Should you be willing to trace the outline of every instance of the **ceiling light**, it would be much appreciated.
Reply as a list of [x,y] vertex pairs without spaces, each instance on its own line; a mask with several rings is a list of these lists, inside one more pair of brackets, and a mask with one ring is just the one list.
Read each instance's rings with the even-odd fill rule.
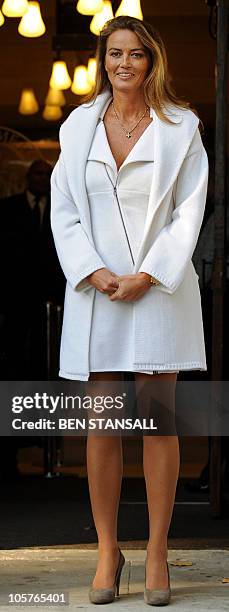
[[94,16],[90,24],[90,29],[92,33],[98,36],[99,35],[102,28],[108,20],[112,19],[114,17],[113,12],[112,6],[110,0],[105,0],[103,3],[103,7],[102,11],[94,15]]
[[52,74],[50,79],[49,84],[52,89],[64,90],[69,88],[71,85],[71,79],[68,72],[67,67],[65,62],[63,61],[57,60],[59,61],[54,61],[52,70]]
[[60,107],[58,106],[50,105],[46,105],[42,114],[43,118],[46,120],[50,121],[54,121],[59,120],[62,116],[62,111]]
[[90,82],[92,86],[95,84],[96,78],[97,63],[95,58],[89,58],[87,69],[87,73],[89,84]]
[[59,90],[50,88],[46,97],[45,101],[45,105],[52,106],[64,106],[66,103],[66,101],[63,93],[62,90]]
[[18,31],[22,36],[29,37],[37,37],[41,36],[45,33],[46,29],[41,15],[39,3],[35,1],[31,1],[28,5],[28,10],[22,18],[20,22],[18,27]]
[[6,17],[22,17],[28,9],[28,0],[4,0],[2,7],[2,11]]
[[86,94],[90,92],[92,88],[91,84],[88,79],[88,74],[86,66],[82,65],[80,65],[75,68],[73,81],[71,89],[73,93],[77,94],[78,95],[82,95]]
[[103,6],[103,0],[79,0],[77,4],[76,8],[78,12],[84,15],[93,15],[102,10]]
[[35,114],[39,110],[39,106],[34,93],[33,89],[23,89],[21,95],[19,106],[19,113],[25,115]]
[[141,3],[140,0],[122,0],[120,5],[118,9],[115,14],[115,17],[123,15],[125,15],[137,18],[141,20],[143,20],[143,15],[141,7]]
[[0,28],[4,23],[5,19],[3,14],[2,13],[0,9]]

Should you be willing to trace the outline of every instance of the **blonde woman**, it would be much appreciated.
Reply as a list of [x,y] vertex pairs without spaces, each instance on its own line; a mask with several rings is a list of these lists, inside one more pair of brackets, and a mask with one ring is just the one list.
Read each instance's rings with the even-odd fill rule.
[[[206,196],[208,168],[207,158],[199,132],[199,119],[187,104],[177,98],[170,85],[165,49],[161,38],[148,23],[129,17],[117,17],[106,24],[98,38],[96,86],[86,102],[72,112],[60,130],[61,153],[52,175],[52,227],[58,255],[67,280],[59,375],[67,379],[95,382],[99,387],[103,382],[120,380],[121,372],[133,372],[139,389],[148,381],[156,380],[163,390],[167,384],[173,399],[178,370],[206,370],[206,364],[200,295],[197,276],[191,260],[202,223]],[[98,567],[89,593],[92,603],[111,603],[119,591],[120,574],[125,561],[117,543],[117,518],[122,475],[122,450],[120,436],[88,436],[87,447],[88,478],[92,508],[98,539]],[[149,538],[146,563],[145,601],[150,605],[168,604],[171,595],[167,559],[167,537],[173,509],[179,469],[179,443],[176,435],[144,435],[143,440],[143,463],[149,514]]]

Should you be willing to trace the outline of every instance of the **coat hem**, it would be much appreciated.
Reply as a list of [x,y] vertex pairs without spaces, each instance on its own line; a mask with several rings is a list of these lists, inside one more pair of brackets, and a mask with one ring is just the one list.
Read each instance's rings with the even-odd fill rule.
[[139,370],[145,369],[152,370],[168,371],[169,370],[201,370],[205,371],[207,370],[207,366],[201,362],[187,362],[181,363],[165,364],[152,364],[154,365],[147,363],[138,363],[134,362],[133,367]]
[[68,380],[75,380],[84,381],[88,381],[89,375],[89,374],[87,375],[79,373],[72,373],[59,370],[59,377],[64,378]]
[[[170,364],[166,365],[158,364],[139,364],[133,363],[133,370],[119,370],[121,369],[116,370],[113,368],[110,370],[101,370],[104,371],[117,371],[140,372],[143,370],[154,371],[167,372],[171,371],[172,372],[176,370],[181,371],[194,370],[207,371],[207,366],[200,362],[186,362],[181,364]],[[71,380],[88,381],[90,373],[89,371],[88,375],[79,373],[67,372],[60,370],[59,373],[59,377]]]

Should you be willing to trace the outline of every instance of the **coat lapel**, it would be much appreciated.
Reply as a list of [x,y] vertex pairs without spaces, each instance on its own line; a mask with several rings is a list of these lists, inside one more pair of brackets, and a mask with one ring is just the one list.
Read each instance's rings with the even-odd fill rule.
[[[98,120],[101,110],[110,96],[111,99],[111,93],[107,91],[96,98],[96,102],[85,104],[71,113],[66,121],[63,125],[63,149],[65,153],[65,157],[67,161],[69,185],[74,199],[80,212],[81,219],[84,223],[91,238],[91,225],[90,212],[86,188],[85,179],[86,164],[91,145]],[[60,132],[60,142],[62,141]],[[90,113],[88,111],[90,106]]]
[[189,115],[189,121],[183,123],[183,115],[184,111],[181,112],[173,107],[167,107],[166,111],[168,116],[172,120],[172,124],[166,123],[160,119],[153,110],[153,119],[155,123],[154,138],[154,170],[144,231],[135,267],[135,272],[141,263],[146,240],[156,214],[166,195],[176,179],[183,161],[186,155],[199,121],[195,114]]

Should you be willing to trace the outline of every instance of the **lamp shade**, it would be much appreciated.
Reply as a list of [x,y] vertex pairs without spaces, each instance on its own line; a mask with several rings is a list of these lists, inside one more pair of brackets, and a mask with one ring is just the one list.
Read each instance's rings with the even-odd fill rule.
[[52,106],[64,106],[66,103],[66,101],[63,93],[62,90],[58,90],[50,88],[46,97],[45,101],[45,105]]
[[141,3],[140,0],[122,0],[120,5],[118,9],[115,14],[115,18],[122,15],[126,15],[137,18],[141,20],[143,20],[143,15],[141,7]]
[[82,65],[80,65],[75,68],[73,81],[71,89],[73,93],[77,94],[78,95],[83,95],[88,93],[91,91],[92,87],[88,79],[88,74],[86,66]]
[[5,18],[4,20],[4,15],[2,13],[0,9],[0,27],[4,24]]
[[20,100],[19,105],[19,113],[25,115],[35,114],[39,110],[39,106],[34,93],[33,89],[28,88],[30,89],[23,89],[22,91]]
[[97,63],[95,58],[89,58],[87,69],[87,75],[89,83],[93,86],[95,83],[96,77]]
[[112,19],[114,17],[113,12],[112,6],[110,0],[105,0],[103,3],[103,7],[101,12],[95,14],[90,24],[90,29],[92,33],[98,36],[99,36],[100,32],[102,28],[108,20]]
[[78,12],[84,15],[93,15],[102,10],[103,6],[103,0],[78,0],[78,2],[76,8]]
[[27,37],[32,37],[30,38],[42,36],[45,32],[46,28],[41,15],[39,3],[35,1],[28,2],[28,10],[22,18],[20,22],[18,27],[18,31],[22,36]]
[[2,11],[5,16],[10,17],[21,17],[25,14],[28,9],[28,0],[4,0],[2,7]]
[[57,106],[51,105],[46,105],[42,114],[43,118],[46,120],[50,121],[54,121],[59,120],[62,116],[62,111],[60,107],[56,105]]
[[69,88],[71,85],[71,79],[68,72],[66,64],[64,61],[56,61],[53,63],[52,74],[49,83],[50,87],[54,89],[60,90],[64,90]]

